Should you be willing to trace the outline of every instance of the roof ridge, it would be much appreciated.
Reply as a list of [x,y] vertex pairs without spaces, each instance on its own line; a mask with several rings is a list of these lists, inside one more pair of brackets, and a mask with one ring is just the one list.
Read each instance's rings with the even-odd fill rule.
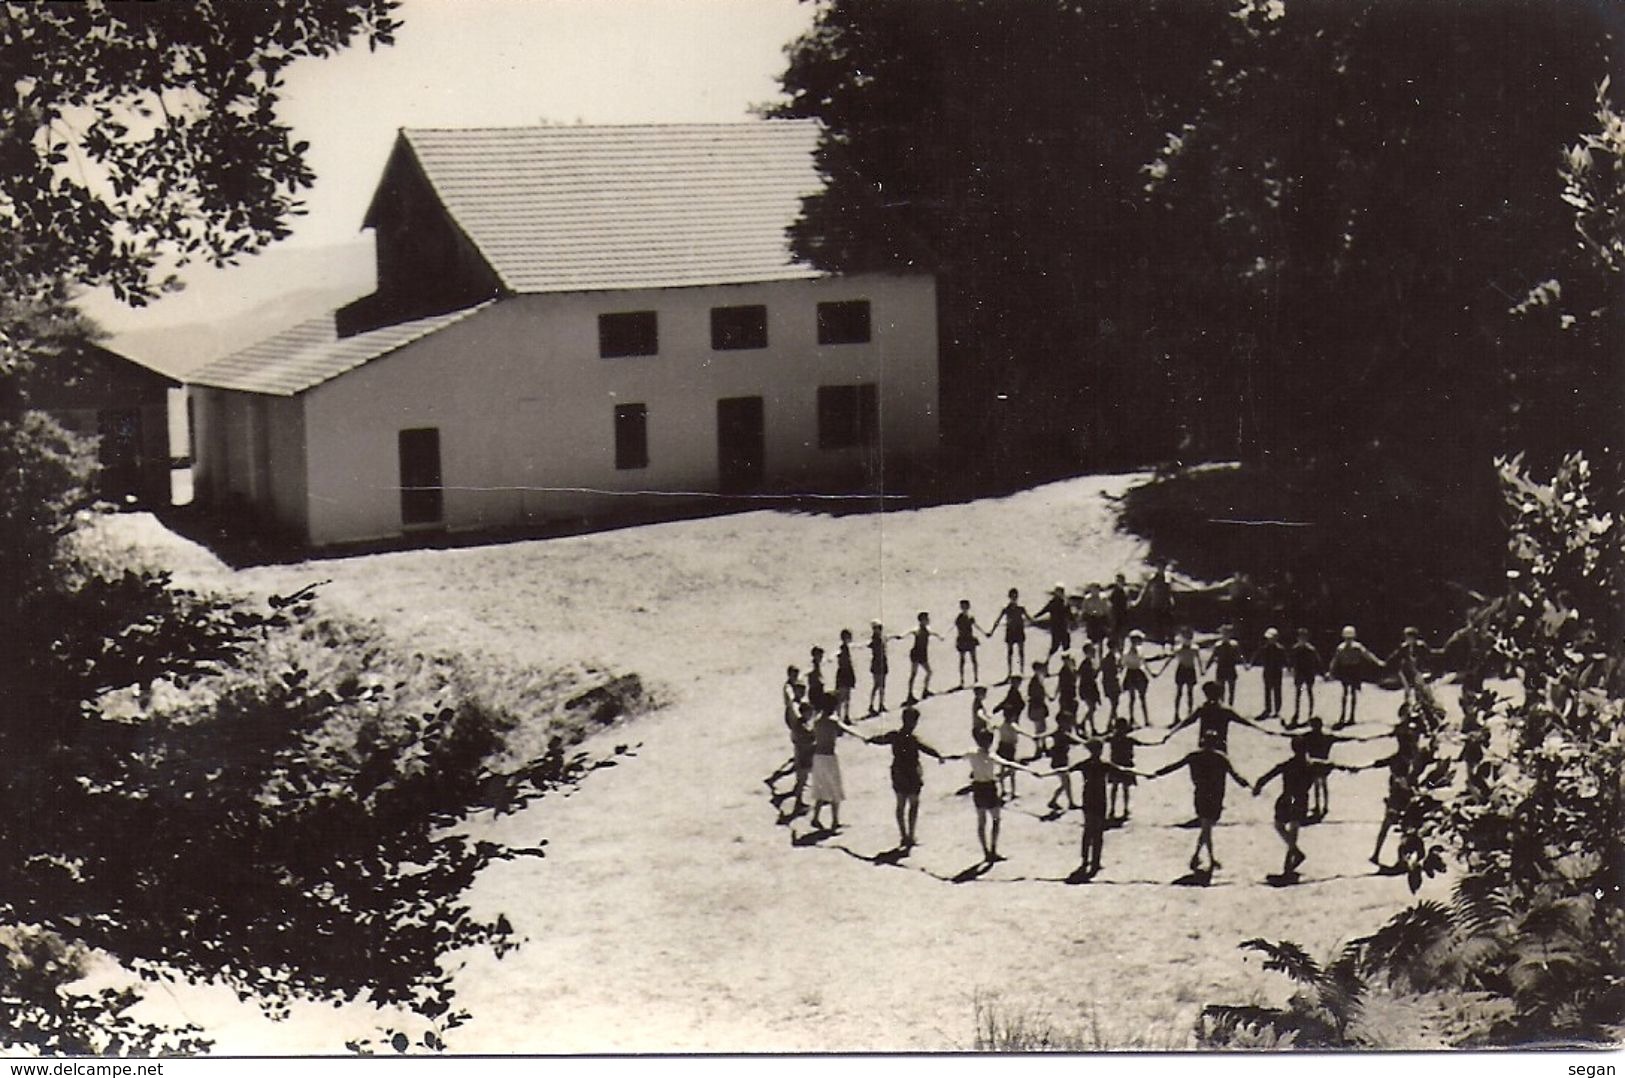
[[573,132],[648,130],[679,130],[745,128],[760,129],[776,126],[795,126],[816,125],[821,122],[815,118],[799,117],[772,117],[733,121],[699,121],[584,124],[580,123],[553,123],[498,125],[439,126],[402,126],[396,130],[405,133],[439,132],[460,133],[494,132],[509,133],[528,131],[545,132]]

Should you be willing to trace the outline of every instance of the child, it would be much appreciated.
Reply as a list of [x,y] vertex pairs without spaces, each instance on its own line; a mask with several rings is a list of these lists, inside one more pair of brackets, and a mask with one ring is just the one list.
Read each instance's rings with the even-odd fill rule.
[[856,685],[856,676],[851,654],[852,632],[844,628],[840,633],[840,642],[837,655],[836,688],[835,694],[842,720],[850,721],[850,700]]
[[1228,730],[1231,723],[1238,723],[1274,736],[1286,736],[1275,731],[1267,730],[1253,722],[1244,718],[1221,702],[1222,689],[1217,682],[1208,681],[1203,686],[1205,702],[1182,721],[1175,723],[1163,740],[1167,741],[1181,730],[1193,724],[1198,724],[1198,744],[1209,743],[1221,752],[1228,752]]
[[871,637],[867,646],[871,653],[871,664],[872,686],[868,712],[870,716],[886,711],[885,698],[885,687],[888,671],[887,648],[887,638],[884,633],[881,621],[875,619],[871,624]]
[[786,680],[782,688],[782,699],[784,710],[784,720],[787,725],[793,723],[799,715],[800,707],[805,695],[805,687],[800,680],[798,667],[791,665],[787,669]]
[[1007,666],[1007,677],[1025,667],[1025,630],[1028,623],[1032,620],[1020,603],[1018,589],[1013,588],[1008,591],[1008,602],[985,635],[990,639],[1002,621],[1005,625],[1005,635]]
[[1226,701],[1233,708],[1238,677],[1238,669],[1241,657],[1239,646],[1233,638],[1233,626],[1224,625],[1219,628],[1219,640],[1213,645],[1208,660],[1203,669],[1203,673],[1212,673],[1213,679],[1225,689]]
[[1124,573],[1117,573],[1108,593],[1108,602],[1111,622],[1110,631],[1111,639],[1120,648],[1129,630],[1130,599]]
[[1091,738],[1086,744],[1087,758],[1075,764],[1065,765],[1047,774],[1060,774],[1066,782],[1070,797],[1069,774],[1073,771],[1080,772],[1083,816],[1083,826],[1081,850],[1081,867],[1085,877],[1092,877],[1100,873],[1103,837],[1108,817],[1108,782],[1115,786],[1123,781],[1132,782],[1137,773],[1130,769],[1102,759],[1102,742]]
[[959,689],[965,688],[965,668],[967,655],[972,667],[973,684],[980,684],[979,668],[977,651],[979,643],[976,637],[976,631],[980,628],[970,609],[971,605],[969,599],[961,599],[959,605],[960,611],[955,620],[956,636],[956,648],[958,655],[959,679]]
[[1094,719],[1101,699],[1100,688],[1097,682],[1096,645],[1091,642],[1084,645],[1082,661],[1077,670],[1077,689],[1079,698],[1085,708],[1084,726],[1091,736],[1096,736],[1097,731]]
[[[930,689],[931,668],[929,661],[929,643],[932,638],[940,640],[943,638],[929,627],[929,614],[921,611],[917,617],[917,627],[909,635],[912,639],[910,651],[910,673],[907,693],[904,704],[908,706],[932,695]],[[923,669],[924,677],[921,696],[917,698],[914,693],[915,676]]]
[[900,836],[899,848],[908,849],[916,845],[916,830],[920,795],[923,788],[923,779],[920,756],[926,754],[942,762],[944,758],[939,752],[919,739],[915,732],[920,716],[917,709],[906,706],[901,715],[901,728],[870,738],[864,738],[869,744],[890,746],[892,751],[890,777],[896,800],[895,814]]
[[1080,613],[1088,641],[1098,647],[1107,637],[1109,631],[1111,614],[1110,608],[1101,592],[1100,585],[1091,583],[1085,590],[1080,606]]
[[[1297,843],[1301,828],[1308,819],[1308,801],[1310,787],[1319,769],[1309,756],[1306,738],[1301,735],[1291,738],[1292,755],[1259,778],[1253,785],[1253,796],[1258,796],[1264,786],[1278,775],[1282,781],[1282,791],[1274,805],[1274,827],[1287,847],[1280,876],[1287,878],[1294,877],[1297,869],[1306,858]],[[1352,771],[1356,769],[1327,763],[1324,767]]]
[[1181,768],[1189,768],[1193,787],[1195,813],[1200,829],[1195,849],[1189,864],[1192,873],[1201,873],[1201,853],[1205,846],[1208,854],[1207,875],[1220,868],[1213,845],[1212,830],[1222,815],[1226,778],[1244,787],[1249,783],[1237,773],[1226,755],[1208,743],[1202,743],[1196,751],[1151,773],[1150,778],[1162,777]]
[[811,825],[814,830],[822,830],[821,813],[826,803],[831,809],[831,832],[840,832],[839,807],[844,798],[844,789],[839,765],[836,755],[836,741],[846,731],[834,717],[834,703],[831,699],[819,712],[819,718],[813,723],[812,730],[814,744],[811,771],[813,806]]
[[1057,812],[1061,810],[1060,799],[1064,792],[1069,811],[1078,807],[1073,795],[1070,774],[1070,750],[1079,743],[1074,733],[1075,716],[1064,709],[1057,714],[1057,730],[1051,741],[1049,753],[1050,775],[1059,777],[1060,781],[1048,804],[1050,809]]
[[1423,660],[1436,654],[1433,649],[1420,638],[1418,628],[1406,627],[1403,631],[1403,640],[1397,649],[1384,661],[1384,665],[1398,671],[1403,691],[1403,704],[1409,705],[1415,701],[1418,687],[1424,678]]
[[[1384,815],[1370,861],[1380,869],[1384,867],[1380,856],[1387,835],[1392,827],[1401,824],[1412,797],[1414,788],[1412,772],[1418,757],[1418,739],[1415,729],[1407,724],[1402,724],[1395,728],[1396,748],[1392,754],[1355,769],[1360,770],[1373,769],[1385,766],[1389,768],[1389,786],[1384,808]],[[1408,844],[1402,839],[1401,854]]]
[[822,667],[825,652],[823,648],[814,645],[811,649],[811,660],[807,678],[807,699],[821,713],[829,698],[825,688]]
[[1141,649],[1145,634],[1137,629],[1130,632],[1127,647],[1121,658],[1123,673],[1122,677],[1123,689],[1128,697],[1128,718],[1133,722],[1135,702],[1139,702],[1143,726],[1150,726],[1146,700],[1149,681],[1146,659]]
[[1180,631],[1177,647],[1165,662],[1159,674],[1167,669],[1170,664],[1174,665],[1176,694],[1174,705],[1174,722],[1180,718],[1180,702],[1184,701],[1187,712],[1195,711],[1194,697],[1200,664],[1200,654],[1195,645],[1192,631],[1187,628]]
[[1249,665],[1259,666],[1261,670],[1264,696],[1264,709],[1260,717],[1281,717],[1283,677],[1289,657],[1287,650],[1280,642],[1278,629],[1271,627],[1265,631],[1263,643]]
[[[972,798],[976,810],[978,837],[986,863],[1002,860],[997,851],[1002,804],[998,776],[1001,770],[1001,761],[995,759],[989,751],[994,736],[992,731],[984,730],[975,737],[976,751],[958,758],[965,758],[970,765]],[[991,837],[988,825],[991,818]]]
[[785,775],[791,773],[795,766],[794,752],[797,727],[800,721],[800,711],[806,687],[800,682],[798,668],[792,665],[787,668],[787,676],[781,691],[783,706],[783,720],[791,738],[792,748],[792,755],[788,763],[773,773],[768,780],[770,786]]
[[1008,765],[1000,771],[1000,783],[1008,785],[1008,797],[1012,799],[1016,796],[1014,770],[1016,764],[1018,739],[1024,736],[1031,737],[1019,728],[1020,717],[1025,703],[1021,694],[1019,675],[1013,675],[1009,681],[1009,691],[997,709],[1001,716],[1001,722],[993,728],[997,738],[997,756]]
[[1166,643],[1170,638],[1170,630],[1173,624],[1174,604],[1171,585],[1163,566],[1157,566],[1151,579],[1144,585],[1138,604],[1146,610],[1153,637],[1159,643]]
[[1290,722],[1283,724],[1289,728],[1296,727],[1299,723],[1304,698],[1307,694],[1309,717],[1315,713],[1314,684],[1323,669],[1323,661],[1318,651],[1310,641],[1308,628],[1298,628],[1296,635],[1296,641],[1290,651],[1290,659],[1294,678],[1295,694],[1294,714]]
[[1068,607],[1064,585],[1056,584],[1052,590],[1051,598],[1033,621],[1048,630],[1051,640],[1051,645],[1047,658],[1052,658],[1058,652],[1062,652],[1070,648],[1070,612]]
[[1058,711],[1076,713],[1078,705],[1078,675],[1077,664],[1071,653],[1063,653],[1061,664],[1057,674],[1056,702]]
[[791,819],[806,810],[803,795],[814,762],[815,740],[812,725],[814,711],[809,703],[803,703],[794,721],[789,723],[792,745],[795,782],[792,793],[794,804],[790,814]]
[[1119,702],[1121,694],[1120,674],[1121,666],[1121,655],[1118,641],[1114,638],[1108,642],[1107,650],[1101,661],[1100,670],[1101,691],[1110,703],[1109,721],[1115,723],[1118,717]]
[[[1107,743],[1110,749],[1110,762],[1120,770],[1108,776],[1110,799],[1108,814],[1111,818],[1127,820],[1130,809],[1130,791],[1137,784],[1136,777],[1138,773],[1133,770],[1135,747],[1151,747],[1164,742],[1142,742],[1132,736],[1130,725],[1126,719],[1119,718],[1112,721],[1111,734]],[[1119,793],[1121,801],[1120,815],[1118,807]]]
[[1046,664],[1042,662],[1034,662],[1032,675],[1028,685],[1027,712],[1034,729],[1035,751],[1041,754],[1044,750],[1049,712],[1048,695],[1045,683],[1046,672]]
[[1340,736],[1324,732],[1322,720],[1318,717],[1309,719],[1309,730],[1302,736],[1308,757],[1314,769],[1309,808],[1309,820],[1323,819],[1329,811],[1329,791],[1326,779],[1332,767],[1329,760],[1330,751],[1335,744],[1372,740],[1381,735],[1357,736]]
[[971,732],[973,739],[978,729],[991,729],[994,725],[989,717],[986,706],[987,687],[978,685],[973,688],[973,694],[971,712]]
[[1331,657],[1329,672],[1341,683],[1342,689],[1339,718],[1334,728],[1340,728],[1354,724],[1359,692],[1367,668],[1374,668],[1381,665],[1381,661],[1358,641],[1355,626],[1349,625],[1342,628],[1342,639]]

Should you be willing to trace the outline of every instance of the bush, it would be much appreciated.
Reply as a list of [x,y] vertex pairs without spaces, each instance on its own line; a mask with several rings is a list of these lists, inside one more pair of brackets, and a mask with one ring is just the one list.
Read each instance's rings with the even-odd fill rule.
[[[1571,455],[1548,484],[1530,479],[1517,460],[1497,462],[1510,515],[1506,593],[1476,611],[1463,633],[1469,651],[1489,653],[1521,682],[1521,698],[1508,700],[1468,682],[1460,717],[1447,715],[1427,702],[1412,718],[1427,730],[1426,750],[1416,765],[1422,787],[1399,825],[1416,851],[1435,843],[1428,863],[1412,863],[1413,887],[1421,872],[1443,868],[1438,852],[1447,852],[1463,871],[1450,903],[1421,902],[1395,916],[1374,934],[1351,942],[1338,961],[1352,990],[1365,993],[1372,982],[1412,991],[1445,991],[1470,999],[1479,1013],[1491,1016],[1456,1035],[1468,1043],[1579,1046],[1617,1042],[1625,1019],[1625,906],[1619,880],[1624,879],[1621,762],[1625,762],[1625,678],[1619,612],[1625,608],[1619,521],[1598,504],[1585,458]],[[1285,1009],[1208,1008],[1220,1023],[1304,1029],[1304,1020],[1317,1018],[1298,1003]],[[1294,944],[1254,940],[1242,945],[1268,951],[1274,965],[1304,982],[1321,985],[1325,978]],[[1485,655],[1469,656],[1469,668],[1483,669]]]
[[108,952],[141,974],[224,981],[280,1016],[294,999],[367,1000],[378,1006],[407,1009],[445,1029],[458,1024],[442,958],[461,947],[513,947],[506,919],[475,919],[458,898],[486,864],[525,853],[467,839],[453,827],[475,811],[512,811],[547,792],[572,786],[598,764],[567,750],[584,732],[646,705],[635,677],[613,680],[581,671],[512,673],[432,655],[399,653],[372,627],[315,615],[311,590],[272,599],[267,610],[178,588],[165,576],[80,563],[28,600],[29,630],[9,690],[24,702],[0,728],[0,748],[20,763],[0,795],[1,818],[31,822],[0,837],[11,914]]

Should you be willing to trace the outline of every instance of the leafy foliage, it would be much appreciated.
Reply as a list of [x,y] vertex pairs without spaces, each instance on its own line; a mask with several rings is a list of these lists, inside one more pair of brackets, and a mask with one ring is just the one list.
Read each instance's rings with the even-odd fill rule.
[[[1511,1004],[1470,1035],[1477,1043],[1583,1045],[1616,1041],[1625,1012],[1625,868],[1621,807],[1625,757],[1625,643],[1620,637],[1625,546],[1616,517],[1599,505],[1586,458],[1571,454],[1548,483],[1533,480],[1516,460],[1498,462],[1510,518],[1506,592],[1477,611],[1470,626],[1470,648],[1491,653],[1521,681],[1522,698],[1514,701],[1467,686],[1461,716],[1449,715],[1426,698],[1411,718],[1422,744],[1413,769],[1414,794],[1398,825],[1412,848],[1412,883],[1445,867],[1438,854],[1448,851],[1462,873],[1449,904],[1425,901],[1399,913],[1375,933],[1350,942],[1334,967],[1355,1000],[1375,978],[1412,992],[1448,990]],[[1330,978],[1294,944],[1243,943],[1270,956],[1267,965],[1317,989],[1313,1010],[1296,1003],[1285,1012],[1210,1008],[1216,1038],[1244,1024],[1275,1023],[1279,1028],[1340,1013],[1345,1000],[1325,990]]]
[[193,1025],[174,1031],[134,1020],[127,1013],[141,997],[132,989],[105,988],[93,993],[72,990],[72,985],[85,975],[87,953],[82,946],[68,944],[55,934],[32,927],[12,927],[0,931],[0,1046],[29,1050],[44,1055],[104,1055],[125,1056],[192,1055],[209,1050],[210,1044]]
[[[38,594],[32,614],[43,636],[18,649],[26,661],[7,688],[22,695],[27,722],[0,727],[0,743],[20,765],[0,797],[9,816],[34,820],[27,832],[9,832],[0,850],[9,881],[6,911],[114,954],[141,973],[224,981],[280,1016],[294,999],[359,999],[455,1026],[445,955],[469,946],[491,946],[500,954],[513,945],[506,920],[476,920],[458,898],[492,860],[543,853],[473,841],[450,828],[473,811],[510,812],[611,762],[568,755],[562,732],[541,756],[503,763],[521,721],[465,665],[428,655],[403,656],[367,627],[313,617],[310,589],[274,600],[268,613],[175,587],[166,577],[79,566],[62,589]],[[533,716],[568,713],[585,698],[576,674],[531,678],[509,702]],[[634,679],[621,687],[614,715],[640,704]]]
[[1562,427],[1542,425],[1555,413],[1619,383],[1617,349],[1558,372],[1520,333],[1509,303],[1568,262],[1573,211],[1551,171],[1569,160],[1569,199],[1610,207],[1612,172],[1562,155],[1581,129],[1619,43],[1619,5],[1518,0],[1485,5],[1429,5],[1402,0],[1121,3],[824,0],[812,31],[792,48],[783,84],[791,100],[781,113],[820,118],[827,128],[819,159],[829,185],[808,202],[791,238],[800,254],[835,270],[922,268],[937,273],[943,312],[944,429],[977,468],[1020,478],[1029,468],[1243,453],[1278,468],[1308,468],[1324,482],[1370,491],[1380,476],[1399,475],[1428,497],[1494,507],[1494,482],[1485,465],[1500,444],[1604,450],[1618,414],[1588,403]]
[[360,38],[373,47],[390,43],[396,24],[393,0],[284,0],[272,3],[130,4],[97,0],[82,4],[5,3],[0,12],[0,148],[0,291],[19,298],[43,295],[63,279],[111,286],[120,297],[139,304],[155,295],[161,259],[231,261],[287,234],[287,218],[299,209],[297,194],[314,180],[303,159],[306,148],[276,116],[284,69],[299,58],[329,56]]

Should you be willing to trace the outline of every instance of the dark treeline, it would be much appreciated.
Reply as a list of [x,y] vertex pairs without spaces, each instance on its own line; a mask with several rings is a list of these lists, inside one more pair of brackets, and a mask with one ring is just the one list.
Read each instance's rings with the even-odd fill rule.
[[1492,458],[1519,449],[1544,462],[1578,448],[1606,466],[1619,411],[1619,310],[1584,306],[1618,279],[1579,249],[1575,207],[1564,200],[1564,151],[1596,129],[1599,89],[1612,67],[1625,7],[1611,0],[1496,0],[1487,4],[1401,0],[823,0],[813,29],[790,49],[781,115],[818,117],[827,127],[819,158],[828,189],[809,199],[792,238],[798,253],[831,270],[921,268],[939,276],[945,441],[966,475],[997,485],[1103,467],[1229,457],[1316,474],[1328,489],[1455,497],[1492,516],[1497,503]]

